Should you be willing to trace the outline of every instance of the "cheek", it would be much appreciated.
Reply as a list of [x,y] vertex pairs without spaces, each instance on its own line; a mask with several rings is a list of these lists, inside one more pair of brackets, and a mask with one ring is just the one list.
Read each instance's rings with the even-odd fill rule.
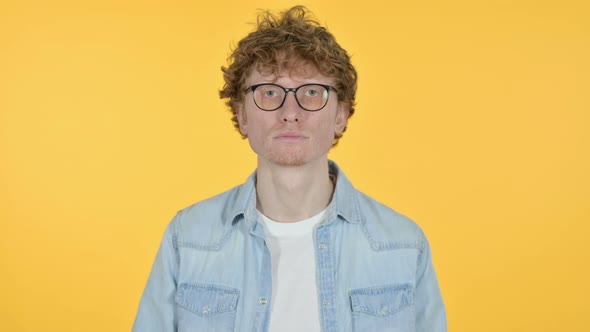
[[331,120],[326,120],[322,125],[322,131],[326,137],[327,136],[332,135],[334,132],[334,124]]
[[321,142],[327,144],[332,145],[333,137],[334,139],[335,128],[335,124],[333,116],[329,116],[324,118],[319,122],[318,129],[318,134],[321,135]]
[[256,115],[249,114],[248,117],[247,128],[248,132],[248,136],[251,142],[255,144],[262,144],[265,138],[269,133],[269,128],[266,120],[268,120]]

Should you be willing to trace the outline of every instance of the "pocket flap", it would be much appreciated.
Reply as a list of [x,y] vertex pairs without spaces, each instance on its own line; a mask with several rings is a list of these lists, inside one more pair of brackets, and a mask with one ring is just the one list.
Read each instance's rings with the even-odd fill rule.
[[374,287],[353,290],[349,292],[351,300],[352,311],[365,313],[377,316],[387,316],[395,313],[406,307],[413,305],[413,286],[410,284],[396,284]]
[[209,316],[224,312],[236,310],[239,293],[237,289],[216,285],[190,284],[182,283],[178,289],[176,300],[178,304],[195,313],[201,316]]

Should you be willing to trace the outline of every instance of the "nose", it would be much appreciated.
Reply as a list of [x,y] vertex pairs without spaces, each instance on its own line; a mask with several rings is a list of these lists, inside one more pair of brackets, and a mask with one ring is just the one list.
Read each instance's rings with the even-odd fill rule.
[[[280,112],[281,121],[286,122],[300,122],[302,116],[303,110],[299,105],[296,99],[294,91],[289,91],[286,95],[284,103],[280,109],[281,113]],[[290,96],[289,92],[293,92]]]

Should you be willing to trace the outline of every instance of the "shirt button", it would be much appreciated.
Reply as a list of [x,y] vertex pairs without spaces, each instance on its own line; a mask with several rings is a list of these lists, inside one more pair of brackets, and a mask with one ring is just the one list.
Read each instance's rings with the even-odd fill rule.
[[326,249],[327,247],[328,246],[324,243],[321,243],[318,245],[319,249]]
[[266,305],[267,303],[267,299],[263,297],[259,299],[259,303],[262,305]]
[[329,306],[331,304],[329,300],[327,299],[326,298],[323,302],[324,307],[325,306]]
[[209,314],[210,312],[210,307],[206,305],[204,307],[203,305],[202,311],[201,309],[202,314]]

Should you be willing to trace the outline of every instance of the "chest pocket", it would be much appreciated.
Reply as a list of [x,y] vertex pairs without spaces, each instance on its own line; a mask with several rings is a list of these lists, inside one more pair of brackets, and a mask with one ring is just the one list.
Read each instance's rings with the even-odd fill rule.
[[415,331],[414,289],[411,284],[394,284],[353,290],[349,292],[351,303],[353,327],[353,331],[357,332],[364,331],[388,331],[411,332]]
[[239,296],[239,290],[227,287],[214,285],[194,284],[183,284],[178,287],[178,291],[176,297],[178,321],[178,332],[193,331],[233,331],[235,325],[237,305]]

